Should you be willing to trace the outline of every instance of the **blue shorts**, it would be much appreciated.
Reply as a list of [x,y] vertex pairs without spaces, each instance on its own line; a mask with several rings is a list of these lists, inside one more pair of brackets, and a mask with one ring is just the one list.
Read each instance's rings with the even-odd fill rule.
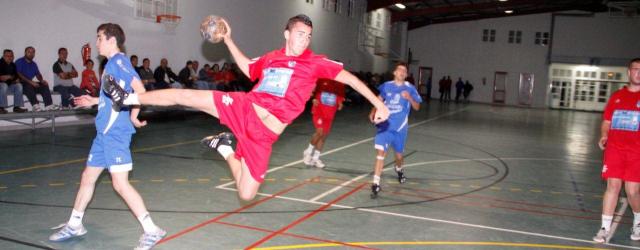
[[132,162],[130,148],[130,144],[132,136],[131,134],[109,134],[105,135],[101,133],[98,133],[93,141],[93,143],[87,161],[87,166],[107,168],[111,172],[124,172],[132,170]]
[[382,131],[378,131],[375,137],[374,144],[375,142],[375,149],[382,150],[386,152],[389,146],[392,146],[396,153],[403,153],[407,135],[408,129],[404,129],[400,131],[386,130]]

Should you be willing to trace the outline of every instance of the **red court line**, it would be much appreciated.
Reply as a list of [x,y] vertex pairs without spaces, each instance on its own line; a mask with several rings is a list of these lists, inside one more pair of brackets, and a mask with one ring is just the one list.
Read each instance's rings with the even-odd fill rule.
[[158,242],[157,246],[158,245],[174,239],[182,236],[188,233],[198,229],[232,215],[242,211],[256,206],[264,202],[274,198],[277,196],[282,195],[293,190],[305,185],[309,183],[309,181],[305,181],[291,187],[287,188],[272,195],[256,201],[235,210],[223,214],[183,230],[177,233],[167,237]]
[[[287,233],[285,232],[280,235],[288,236],[296,238],[310,240],[327,243],[339,244],[345,246],[352,247],[356,248],[371,249],[363,246],[349,244],[344,242],[329,240],[308,236],[297,234]],[[269,233],[273,233],[274,231],[256,227],[237,224],[219,221],[214,223],[230,226],[242,228],[252,230]]]
[[277,235],[282,233],[303,222],[336,203],[344,199],[363,188],[363,187],[369,183],[363,183],[354,189],[340,196],[310,213],[300,218],[286,226],[268,235],[244,249],[249,249],[254,248],[269,240]]

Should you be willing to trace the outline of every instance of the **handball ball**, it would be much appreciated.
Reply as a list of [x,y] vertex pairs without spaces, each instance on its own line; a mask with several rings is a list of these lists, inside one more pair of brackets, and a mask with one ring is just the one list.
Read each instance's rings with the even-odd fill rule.
[[223,40],[223,36],[227,31],[226,27],[223,21],[221,19],[223,18],[213,15],[209,15],[202,20],[201,27],[201,34],[204,39],[212,43],[217,43]]

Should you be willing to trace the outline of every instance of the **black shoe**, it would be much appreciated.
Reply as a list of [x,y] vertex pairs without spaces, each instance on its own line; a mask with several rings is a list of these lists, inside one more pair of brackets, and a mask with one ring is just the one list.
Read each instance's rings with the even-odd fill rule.
[[232,146],[234,139],[235,141],[235,137],[232,133],[228,132],[219,133],[221,134],[206,137],[201,140],[201,142],[204,146],[208,148],[217,150],[219,146],[224,145]]
[[102,85],[102,89],[105,93],[111,97],[112,103],[112,107],[114,111],[119,111],[124,105],[124,101],[129,94],[121,87],[119,85],[111,75],[105,75],[106,81]]
[[0,114],[6,114],[9,112],[4,109],[6,108],[0,107]]
[[28,111],[26,108],[18,107],[14,107],[13,110],[14,113],[24,113]]
[[377,198],[378,193],[381,191],[381,188],[379,184],[373,184],[371,187],[372,191],[371,198],[373,199]]
[[403,172],[402,168],[400,171],[396,171],[398,178],[399,183],[402,184],[406,182],[406,177]]

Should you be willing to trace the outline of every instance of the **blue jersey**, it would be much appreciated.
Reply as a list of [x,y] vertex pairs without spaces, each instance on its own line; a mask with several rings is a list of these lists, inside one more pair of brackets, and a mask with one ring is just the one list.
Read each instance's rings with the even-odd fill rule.
[[[112,99],[104,91],[100,91],[98,113],[95,121],[97,132],[104,134],[110,133],[127,134],[131,134],[135,133],[135,129],[130,119],[130,110],[127,106],[118,111],[114,111],[112,107]],[[140,78],[132,66],[129,59],[122,53],[118,53],[111,57],[105,66],[103,74],[100,79],[103,85],[109,77],[113,77],[114,81],[120,85],[123,89],[129,93],[133,93],[132,80]]]
[[408,118],[411,108],[411,103],[400,95],[403,91],[407,91],[416,102],[421,103],[422,100],[415,87],[408,82],[405,81],[402,85],[398,86],[394,81],[389,81],[380,85],[378,89],[385,105],[389,109],[390,115],[387,121],[384,122],[377,127],[379,131],[391,130],[394,131],[401,131],[408,128]]

